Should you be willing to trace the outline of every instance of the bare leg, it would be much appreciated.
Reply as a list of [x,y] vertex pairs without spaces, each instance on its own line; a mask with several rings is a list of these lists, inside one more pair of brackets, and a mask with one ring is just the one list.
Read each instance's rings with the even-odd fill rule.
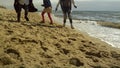
[[50,13],[47,13],[50,20],[50,24],[53,24],[53,21]]
[[73,23],[72,19],[71,12],[68,12],[68,15],[71,26],[72,29],[74,29],[73,24],[71,23]]
[[64,21],[63,26],[65,27],[67,16],[66,12],[65,14],[64,12]]
[[44,12],[41,13],[42,17],[42,23],[45,23],[44,14],[46,13]]

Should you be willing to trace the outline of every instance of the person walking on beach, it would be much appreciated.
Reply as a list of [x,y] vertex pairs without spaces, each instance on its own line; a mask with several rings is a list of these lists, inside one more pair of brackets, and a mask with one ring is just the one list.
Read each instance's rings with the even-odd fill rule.
[[51,1],[49,0],[43,0],[43,4],[41,6],[45,7],[44,8],[41,14],[42,18],[42,19],[41,23],[45,23],[44,14],[47,13],[50,20],[50,24],[53,24],[53,21],[51,15],[52,10]]
[[28,7],[29,3],[29,0],[15,0],[14,5],[15,11],[16,9],[17,17],[17,21],[20,22],[21,13],[22,7],[25,11],[25,17],[26,21],[29,21],[28,16],[27,18],[29,9]]
[[64,16],[64,18],[63,22],[64,22],[63,26],[65,26],[66,21],[67,17],[67,14],[71,25],[71,28],[74,29],[72,22],[71,12],[72,4],[73,4],[76,9],[77,7],[74,2],[74,0],[59,0],[55,10],[56,12],[59,5],[60,3],[61,7],[61,8],[63,12]]

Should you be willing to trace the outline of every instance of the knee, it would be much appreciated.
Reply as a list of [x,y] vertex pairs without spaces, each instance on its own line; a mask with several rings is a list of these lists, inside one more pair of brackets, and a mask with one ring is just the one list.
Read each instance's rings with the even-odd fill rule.
[[42,12],[41,15],[43,16],[45,13],[46,12]]
[[69,17],[67,18],[72,19],[72,16],[70,15],[67,16]]
[[67,15],[65,13],[64,18],[67,18]]

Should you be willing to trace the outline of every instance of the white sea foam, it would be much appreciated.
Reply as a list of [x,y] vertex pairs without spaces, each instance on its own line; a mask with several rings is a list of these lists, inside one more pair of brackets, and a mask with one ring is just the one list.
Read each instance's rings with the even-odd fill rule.
[[[120,30],[118,29],[113,28],[103,27],[99,25],[98,25],[96,21],[91,21],[87,20],[89,21],[85,20],[87,21],[79,20],[73,20],[73,24],[75,28],[81,31],[86,32],[91,36],[98,38],[107,43],[113,46],[114,47],[120,48]],[[62,18],[55,18],[57,17],[53,18],[57,21],[62,22]],[[68,20],[67,19],[67,23],[66,23],[69,27],[70,24]]]
[[90,21],[86,23],[84,22],[79,21],[82,23],[74,23],[74,26],[81,31],[85,31],[86,32],[90,35],[97,38],[101,39],[101,40],[106,42],[114,47],[120,48],[120,30],[118,29],[113,28],[103,27],[99,25],[98,26],[96,21]]

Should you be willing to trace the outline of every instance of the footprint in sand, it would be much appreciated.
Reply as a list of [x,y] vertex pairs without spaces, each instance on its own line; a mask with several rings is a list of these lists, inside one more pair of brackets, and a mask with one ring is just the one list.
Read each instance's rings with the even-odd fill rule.
[[100,58],[105,57],[109,58],[109,56],[110,56],[108,52],[104,51],[98,51],[100,52],[95,51],[97,52],[93,51],[89,51],[91,52],[86,52],[86,56],[87,55],[95,56]]
[[5,54],[1,56],[0,57],[0,65],[4,65],[15,64],[16,63],[14,59],[12,59],[9,55]]
[[68,50],[63,48],[59,50],[61,51],[60,52],[66,55],[71,51]]
[[7,30],[7,35],[10,35],[14,32],[12,30]]
[[49,49],[47,47],[41,46],[41,47],[45,52]]
[[9,48],[10,49],[6,49],[4,52],[6,53],[1,56],[0,57],[0,64],[3,65],[15,64],[20,61],[22,61],[19,53],[17,50]]
[[116,53],[118,52],[112,51],[111,50],[111,55],[112,57],[118,59],[116,60],[120,60],[120,54]]
[[20,57],[20,55],[18,51],[14,49],[8,48],[10,49],[6,49],[5,52],[6,53],[11,56],[11,57],[15,59],[19,59]]
[[18,42],[22,44],[27,43],[33,43],[38,44],[38,41],[33,39],[26,39],[14,38],[15,37],[11,38],[11,41],[14,42]]
[[61,44],[59,43],[55,43],[57,44],[53,44],[58,48],[61,48]]
[[83,66],[84,66],[84,63],[82,62],[77,58],[71,58],[69,61],[69,63],[78,67]]

